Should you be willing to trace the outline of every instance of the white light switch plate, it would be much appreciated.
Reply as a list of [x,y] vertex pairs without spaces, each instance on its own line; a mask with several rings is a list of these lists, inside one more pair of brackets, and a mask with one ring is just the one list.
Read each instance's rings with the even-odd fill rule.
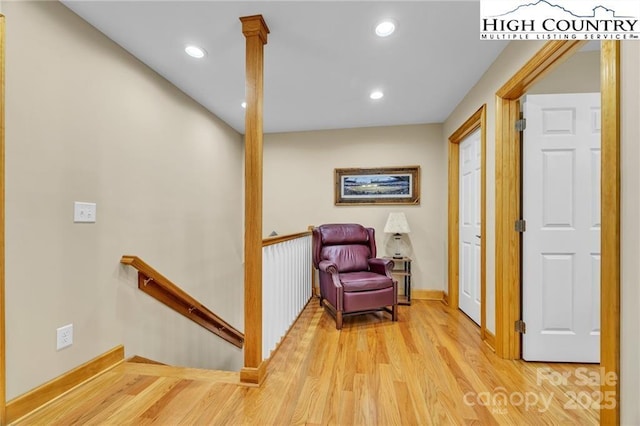
[[80,202],[74,202],[74,222],[79,223],[96,223],[96,209],[97,211],[96,203]]

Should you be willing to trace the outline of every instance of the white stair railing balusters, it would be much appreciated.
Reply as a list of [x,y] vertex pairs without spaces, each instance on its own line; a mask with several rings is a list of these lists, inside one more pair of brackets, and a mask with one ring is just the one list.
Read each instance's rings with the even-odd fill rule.
[[311,232],[305,232],[287,237],[280,237],[275,240],[264,240],[263,245],[263,338],[262,353],[263,359],[268,359],[306,305],[312,295],[311,286],[312,263],[311,254]]

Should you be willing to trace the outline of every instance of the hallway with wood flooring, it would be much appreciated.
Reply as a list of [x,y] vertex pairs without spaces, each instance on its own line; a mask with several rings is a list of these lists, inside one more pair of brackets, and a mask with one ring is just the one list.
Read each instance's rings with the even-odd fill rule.
[[415,300],[411,306],[400,306],[398,323],[391,322],[388,315],[370,314],[345,318],[343,331],[336,330],[334,320],[319,307],[315,297],[307,306],[269,364],[266,382],[260,388],[239,384],[239,373],[201,370],[131,362],[125,362],[15,423],[20,425],[115,424],[204,425],[272,425],[305,424],[371,425],[546,424],[597,424],[599,416],[593,398],[598,396],[598,365],[528,363],[499,359],[480,339],[478,328],[463,314],[439,302]]

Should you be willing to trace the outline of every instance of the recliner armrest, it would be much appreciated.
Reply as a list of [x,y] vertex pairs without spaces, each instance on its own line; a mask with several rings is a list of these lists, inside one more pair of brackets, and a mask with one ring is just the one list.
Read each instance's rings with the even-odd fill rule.
[[338,273],[337,266],[332,262],[327,260],[323,260],[319,262],[318,267],[319,270],[325,272],[332,274]]
[[391,272],[394,266],[394,262],[391,259],[373,258],[368,259],[370,270],[375,273],[388,276],[389,278],[393,278]]

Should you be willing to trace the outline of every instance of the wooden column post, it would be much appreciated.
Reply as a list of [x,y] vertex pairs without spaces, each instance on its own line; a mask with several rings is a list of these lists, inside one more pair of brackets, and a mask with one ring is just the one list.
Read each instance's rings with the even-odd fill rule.
[[609,398],[600,408],[600,425],[619,425],[621,421],[620,416],[620,358],[621,270],[621,198],[620,193],[621,183],[620,110],[620,41],[601,41],[601,83],[602,109],[601,126],[602,130],[601,185],[601,306],[600,367],[605,373],[601,378],[600,395],[609,397],[613,395],[613,404]]
[[244,367],[240,373],[241,382],[261,384],[266,374],[266,367],[262,359],[262,223],[263,151],[263,50],[269,30],[262,16],[241,17],[242,31],[246,39],[246,102],[245,135],[245,211],[244,266],[245,326]]

